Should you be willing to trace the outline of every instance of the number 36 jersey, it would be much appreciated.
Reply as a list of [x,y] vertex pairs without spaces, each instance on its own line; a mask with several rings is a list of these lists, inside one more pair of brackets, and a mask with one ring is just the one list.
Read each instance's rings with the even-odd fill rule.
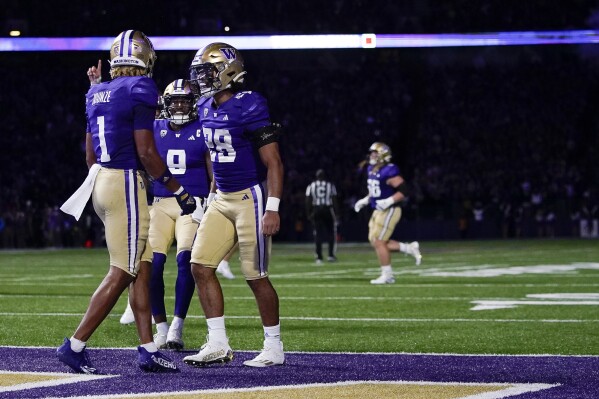
[[266,169],[261,160],[257,149],[252,145],[253,131],[271,124],[266,99],[258,93],[250,91],[244,91],[235,94],[232,98],[217,107],[213,98],[202,98],[198,103],[198,113],[202,126],[205,142],[210,151],[216,185],[221,192],[237,192],[261,183],[266,179]]
[[133,134],[134,130],[145,129],[152,131],[157,104],[158,94],[156,86],[153,80],[144,76],[136,77],[120,77],[110,81],[91,86],[86,96],[87,132],[92,134],[92,140],[97,162],[104,167],[119,169],[143,169],[137,153]]

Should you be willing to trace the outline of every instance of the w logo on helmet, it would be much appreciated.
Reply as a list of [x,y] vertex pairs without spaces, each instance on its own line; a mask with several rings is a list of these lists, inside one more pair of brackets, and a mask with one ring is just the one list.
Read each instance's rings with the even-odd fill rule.
[[236,50],[233,48],[221,48],[220,50],[223,54],[227,60],[231,61],[236,59]]

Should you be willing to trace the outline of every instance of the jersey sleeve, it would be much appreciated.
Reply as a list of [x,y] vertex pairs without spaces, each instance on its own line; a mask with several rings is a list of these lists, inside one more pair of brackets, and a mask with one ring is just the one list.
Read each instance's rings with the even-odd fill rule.
[[246,123],[246,128],[248,132],[255,131],[263,127],[271,125],[267,102],[263,96],[255,92],[242,92],[237,95],[242,95],[241,99],[242,103],[242,118]]
[[133,124],[134,130],[146,129],[151,131],[153,130],[158,100],[158,92],[155,82],[151,79],[146,77],[142,77],[133,84],[131,88],[131,94],[134,112],[134,117]]
[[385,168],[384,173],[384,177],[385,181],[396,176],[400,176],[400,171],[398,167],[394,164],[390,164]]

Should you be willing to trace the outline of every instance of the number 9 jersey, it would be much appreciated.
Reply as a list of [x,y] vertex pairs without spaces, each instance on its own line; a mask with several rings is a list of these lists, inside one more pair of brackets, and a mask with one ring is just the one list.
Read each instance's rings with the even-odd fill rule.
[[[154,126],[154,137],[159,154],[171,172],[190,194],[197,197],[207,197],[210,190],[208,178],[205,154],[207,150],[198,119],[181,126],[179,130],[174,130],[170,127],[168,119],[156,119]],[[154,184],[154,193],[155,197],[175,197],[164,185]]]
[[214,177],[218,189],[223,192],[237,192],[261,183],[266,180],[266,169],[262,162],[254,142],[261,138],[256,136],[261,129],[271,125],[266,99],[258,93],[250,91],[237,92],[231,99],[216,108],[213,97],[207,98],[201,98],[198,104],[198,115],[202,125],[204,138],[209,149],[213,165]]

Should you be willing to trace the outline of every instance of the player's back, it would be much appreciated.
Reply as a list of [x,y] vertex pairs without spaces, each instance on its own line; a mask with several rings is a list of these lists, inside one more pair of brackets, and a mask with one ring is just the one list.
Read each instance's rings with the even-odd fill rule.
[[214,175],[218,189],[225,192],[235,192],[251,187],[264,181],[266,177],[266,171],[252,142],[252,138],[249,133],[271,124],[266,100],[258,93],[250,91],[238,92],[218,108],[214,107],[214,98],[202,99],[198,105],[198,112],[207,146],[210,150],[213,164]]
[[151,131],[153,123],[158,94],[156,86],[153,80],[144,76],[136,77],[120,77],[111,81],[92,86],[86,95],[87,131],[91,133],[93,145],[97,160],[103,167],[125,169],[141,169],[142,167],[137,155],[133,134],[135,129],[147,129]]

